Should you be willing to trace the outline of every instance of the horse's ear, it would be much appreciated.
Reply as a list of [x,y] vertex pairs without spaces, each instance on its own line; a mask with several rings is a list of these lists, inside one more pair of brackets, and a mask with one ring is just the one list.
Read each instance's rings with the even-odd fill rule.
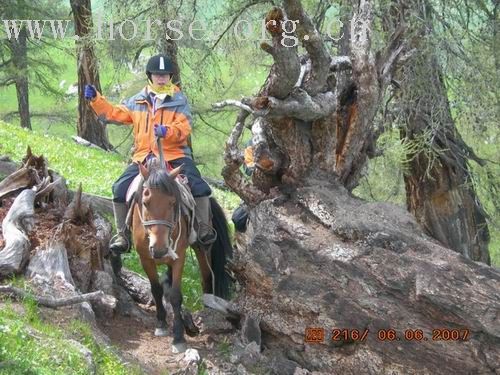
[[180,172],[184,164],[179,165],[181,166],[175,168],[169,172],[169,176],[172,178],[175,178]]
[[139,167],[140,173],[145,180],[148,179],[149,175],[149,171],[148,170],[143,164],[138,162],[139,163],[137,163]]

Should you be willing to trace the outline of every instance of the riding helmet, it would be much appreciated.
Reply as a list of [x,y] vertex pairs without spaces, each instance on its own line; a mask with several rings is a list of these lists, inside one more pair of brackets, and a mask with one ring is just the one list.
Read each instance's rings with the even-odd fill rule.
[[167,55],[160,54],[151,57],[148,62],[146,66],[146,73],[149,79],[152,74],[172,74],[174,70],[172,61],[170,59]]

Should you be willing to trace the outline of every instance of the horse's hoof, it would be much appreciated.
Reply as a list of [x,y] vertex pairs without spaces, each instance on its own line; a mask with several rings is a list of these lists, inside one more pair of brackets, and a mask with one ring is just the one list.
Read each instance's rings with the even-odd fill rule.
[[163,337],[168,336],[168,330],[165,328],[156,328],[154,334],[158,337]]
[[187,349],[187,344],[184,342],[176,344],[174,344],[172,346],[172,353],[176,354],[185,352]]

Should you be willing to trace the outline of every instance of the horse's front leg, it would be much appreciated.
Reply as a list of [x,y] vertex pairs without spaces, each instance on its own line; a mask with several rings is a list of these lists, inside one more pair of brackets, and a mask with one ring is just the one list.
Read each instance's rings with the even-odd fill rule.
[[172,353],[179,353],[184,352],[187,348],[186,341],[184,335],[185,330],[182,318],[182,301],[183,299],[181,289],[182,274],[184,265],[184,255],[174,262],[172,269],[172,285],[169,295],[174,315],[173,328],[173,336]]
[[141,263],[143,268],[147,275],[150,282],[151,287],[151,291],[155,302],[156,308],[156,314],[157,320],[154,334],[157,336],[167,336],[168,334],[166,319],[166,312],[165,308],[163,304],[163,288],[159,281],[157,272],[156,265],[153,260],[149,259],[143,259],[141,256]]

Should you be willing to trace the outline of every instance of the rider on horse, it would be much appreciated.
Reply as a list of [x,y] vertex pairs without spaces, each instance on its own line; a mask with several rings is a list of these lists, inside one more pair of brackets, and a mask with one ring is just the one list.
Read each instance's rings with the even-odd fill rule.
[[191,131],[192,118],[186,97],[179,87],[172,83],[173,65],[170,59],[165,55],[157,55],[150,58],[146,67],[146,74],[148,78],[148,85],[135,95],[124,101],[122,105],[112,105],[91,85],[85,85],[85,98],[90,100],[90,104],[98,116],[110,122],[124,124],[132,124],[134,135],[134,150],[133,161],[113,185],[113,205],[117,234],[110,245],[110,250],[116,253],[126,252],[130,250],[130,242],[126,222],[127,213],[126,198],[127,191],[131,183],[139,173],[139,167],[137,163],[144,163],[152,157],[159,157],[159,151],[155,137],[161,137],[164,158],[174,168],[182,165],[181,172],[188,178],[188,183],[196,203],[195,213],[198,224],[198,240],[200,244],[207,246],[214,242],[216,234],[210,224],[210,206],[209,197],[211,193],[211,189],[201,176],[193,161],[191,150],[188,141]]

